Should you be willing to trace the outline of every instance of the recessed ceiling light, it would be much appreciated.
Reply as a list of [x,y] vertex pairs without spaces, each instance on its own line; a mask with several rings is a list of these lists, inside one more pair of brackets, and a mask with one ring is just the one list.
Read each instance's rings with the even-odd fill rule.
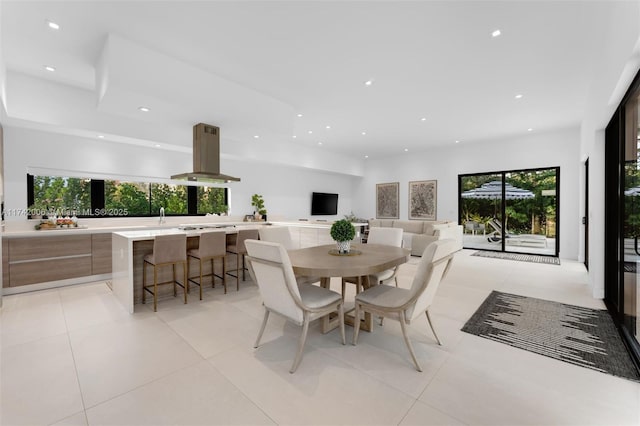
[[364,158],[369,158],[369,156],[367,155],[365,155]]
[[326,129],[330,129],[332,128],[328,125],[327,124]]
[[371,79],[364,82],[365,86],[371,86],[373,83],[373,79]]
[[310,130],[309,129],[308,134],[312,134],[313,132],[314,131]]
[[408,148],[405,148],[404,151],[407,152],[409,151]]
[[494,30],[491,34],[493,38],[497,37],[501,35],[501,31],[498,29]]
[[303,114],[299,113],[298,112],[297,117],[303,117]]
[[55,23],[55,22],[48,20],[47,19],[46,23],[49,28],[55,30],[59,30],[60,28],[59,24]]
[[155,144],[154,146],[158,148],[162,145],[159,144]]
[[515,94],[515,99],[520,99],[524,96],[521,94],[517,94],[516,96]]
[[322,142],[318,142],[318,145],[323,145],[323,143]]
[[424,122],[425,121],[428,119],[426,117],[422,117],[420,120]]
[[294,138],[294,139],[298,137],[295,135],[293,135],[292,138]]
[[460,141],[459,140],[455,140],[455,142],[457,145]]
[[533,132],[533,128],[528,128],[527,131],[531,132],[532,130]]
[[151,110],[147,107],[142,106],[138,108],[140,111],[144,112],[148,112]]
[[97,135],[97,137],[102,139],[106,136],[103,135]]
[[45,66],[44,69],[50,72],[55,72],[56,68],[51,66]]
[[254,138],[257,139],[259,138],[259,135],[254,135]]
[[366,132],[362,131],[364,132],[361,132],[362,135],[366,135]]

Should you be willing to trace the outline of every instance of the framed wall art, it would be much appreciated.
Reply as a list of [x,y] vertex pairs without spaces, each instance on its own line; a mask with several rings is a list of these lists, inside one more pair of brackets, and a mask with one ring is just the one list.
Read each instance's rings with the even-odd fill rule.
[[399,182],[395,182],[393,183],[386,183],[376,184],[376,218],[381,219],[399,219]]
[[409,182],[409,219],[418,220],[436,220],[437,206],[437,180],[429,180],[425,181],[415,181]]

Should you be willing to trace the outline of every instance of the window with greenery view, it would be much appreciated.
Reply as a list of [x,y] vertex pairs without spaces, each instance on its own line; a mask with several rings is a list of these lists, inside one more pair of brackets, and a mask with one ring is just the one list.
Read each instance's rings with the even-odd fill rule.
[[157,216],[162,206],[166,215],[202,215],[208,213],[219,214],[228,212],[228,188],[120,181],[116,180],[97,180],[61,177],[27,175],[28,191],[28,199],[32,214],[45,214],[49,212],[59,214],[74,214],[85,217],[102,216]]
[[65,212],[65,214],[77,214],[82,211],[89,210],[91,206],[91,190],[90,179],[65,177],[33,176],[33,197],[34,201],[30,207],[33,210],[37,210],[41,214],[45,214],[50,211],[56,211]]
[[207,214],[205,213],[218,214],[227,213],[228,209],[226,193],[226,188],[210,187],[197,187],[197,198],[198,202],[197,211],[198,214]]

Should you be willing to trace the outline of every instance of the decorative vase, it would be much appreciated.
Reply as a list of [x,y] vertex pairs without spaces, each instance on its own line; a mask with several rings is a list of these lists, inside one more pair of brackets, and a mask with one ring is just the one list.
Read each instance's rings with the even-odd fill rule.
[[349,240],[345,241],[337,241],[337,248],[339,253],[349,253],[350,251],[350,247],[351,241]]

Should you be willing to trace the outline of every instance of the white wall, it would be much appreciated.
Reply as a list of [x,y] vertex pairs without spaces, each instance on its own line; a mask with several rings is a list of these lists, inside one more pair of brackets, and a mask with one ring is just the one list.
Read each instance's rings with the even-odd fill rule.
[[[640,67],[640,2],[617,2],[610,15],[601,17],[608,22],[609,29],[602,41],[599,51],[594,51],[594,65],[591,87],[586,97],[585,108],[581,125],[581,136],[580,155],[581,161],[589,158],[589,263],[589,282],[594,298],[604,298],[604,230],[605,226],[604,211],[604,130],[610,119]],[[580,260],[584,260],[584,251],[583,226],[579,224],[581,240],[579,244],[581,249]],[[581,188],[585,183],[585,173],[581,170],[580,179]],[[580,201],[582,215],[584,215],[584,197]]]
[[375,187],[377,183],[400,182],[400,219],[408,219],[408,181],[437,179],[437,219],[458,221],[458,175],[462,174],[560,166],[560,257],[577,260],[578,252],[578,237],[577,233],[580,216],[578,206],[579,143],[581,138],[578,127],[546,133],[531,133],[506,139],[488,142],[462,143],[418,153],[409,152],[402,156],[369,161],[365,169],[365,176],[355,190],[355,214],[366,217],[375,217]]
[[[64,171],[71,175],[103,178],[108,176],[153,181],[167,181],[170,175],[192,170],[192,154],[156,149],[15,127],[5,127],[4,141],[5,149],[5,180],[6,210],[27,208],[26,177],[27,172],[50,172]],[[244,161],[234,158],[221,160],[221,172],[241,178],[241,182],[228,184],[230,191],[230,214],[241,215],[252,213],[251,194],[258,193],[263,195],[270,219],[293,219],[310,217],[311,191],[339,193],[339,211],[336,217],[321,217],[330,220],[348,213],[352,210],[353,186],[360,178],[351,176],[296,167],[259,162],[255,160]],[[8,217],[6,221],[24,221],[26,217]]]

